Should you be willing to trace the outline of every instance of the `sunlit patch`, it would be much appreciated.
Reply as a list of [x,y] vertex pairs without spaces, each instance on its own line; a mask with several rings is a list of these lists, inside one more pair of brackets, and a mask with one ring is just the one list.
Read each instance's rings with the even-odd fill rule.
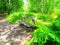
[[59,16],[58,15],[53,13],[51,16],[54,20],[55,19]]

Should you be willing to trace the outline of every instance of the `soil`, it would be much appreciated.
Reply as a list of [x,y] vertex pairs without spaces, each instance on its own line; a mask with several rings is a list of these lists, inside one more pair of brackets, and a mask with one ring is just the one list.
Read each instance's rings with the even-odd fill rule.
[[19,26],[19,23],[11,24],[4,18],[1,18],[0,21],[0,45],[27,45],[26,41],[27,43],[32,37],[32,36],[29,31],[28,33],[23,27]]

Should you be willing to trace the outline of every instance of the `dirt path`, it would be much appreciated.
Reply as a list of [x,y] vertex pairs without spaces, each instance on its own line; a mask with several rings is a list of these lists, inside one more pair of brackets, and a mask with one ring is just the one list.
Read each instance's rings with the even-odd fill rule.
[[6,21],[6,19],[2,19],[1,21],[0,19],[0,45],[27,45],[26,41],[27,43],[31,38],[32,37],[30,33],[28,32],[26,32],[26,30],[24,28],[20,27],[18,23],[14,24],[11,24]]

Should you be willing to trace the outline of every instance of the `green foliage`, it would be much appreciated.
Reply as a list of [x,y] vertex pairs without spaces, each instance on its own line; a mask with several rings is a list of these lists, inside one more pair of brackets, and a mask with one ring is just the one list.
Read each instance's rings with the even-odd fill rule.
[[12,11],[16,11],[15,12],[19,10],[19,11],[23,11],[23,0],[17,0],[19,1],[15,0],[11,0],[10,5],[9,5]]
[[7,11],[8,7],[7,6],[8,2],[7,4],[7,0],[0,0],[0,13],[8,12]]
[[[47,39],[48,41],[50,37],[51,40],[51,38],[55,41],[59,42],[60,44],[60,37],[58,37],[58,31],[57,33],[52,30],[52,26],[51,29],[49,26],[51,25],[46,26],[46,24],[45,26],[43,22],[39,20],[40,21],[36,21],[35,23],[35,27],[36,25],[37,29],[35,29],[33,33],[33,37],[31,41],[30,40],[29,45],[31,45],[31,43],[36,42],[38,42],[38,45],[45,43],[46,43]],[[59,32],[59,34],[60,34],[60,33]]]
[[18,12],[10,14],[10,16],[6,16],[8,21],[11,23],[14,23],[18,20],[23,18],[24,14],[23,12]]
[[[13,23],[24,18],[25,18],[24,21],[25,21],[32,24],[32,18],[28,18],[32,16],[33,16],[35,20],[35,22],[34,26],[38,27],[36,29],[35,28],[33,32],[32,30],[32,33],[33,37],[32,38],[28,44],[29,45],[34,45],[32,43],[36,42],[39,44],[37,45],[42,45],[48,41],[46,40],[50,40],[55,41],[59,43],[60,43],[60,35],[59,37],[60,31],[60,23],[59,25],[60,21],[60,9],[57,5],[56,7],[56,3],[60,1],[58,0],[59,1],[54,0],[56,1],[52,0],[46,0],[42,3],[40,2],[44,0],[42,0],[29,0],[29,5],[28,3],[29,7],[29,12],[24,11],[20,11],[9,14],[11,15],[7,17],[7,20],[12,23]],[[43,7],[42,5],[43,3]],[[60,3],[58,3],[58,4],[59,4]],[[43,8],[43,9],[42,10],[42,8]]]
[[[47,14],[48,13],[52,13],[53,11],[54,6],[53,8],[54,4],[54,0],[29,0],[31,4],[30,4],[29,8],[31,12],[42,12]],[[47,9],[48,9],[48,10],[47,11]]]
[[8,13],[8,11],[11,12],[23,11],[23,1],[21,0],[17,0],[19,1],[15,0],[9,0],[11,1],[7,0],[0,0],[0,13]]
[[56,27],[60,28],[60,16],[54,21],[56,22],[54,22]]

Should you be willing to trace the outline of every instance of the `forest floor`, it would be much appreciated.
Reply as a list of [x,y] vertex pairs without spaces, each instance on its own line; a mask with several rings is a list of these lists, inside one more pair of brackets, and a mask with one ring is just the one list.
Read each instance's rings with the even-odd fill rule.
[[11,24],[8,22],[7,21],[5,18],[1,18],[3,19],[0,19],[0,45],[27,45],[27,42],[32,38],[32,34],[31,36],[30,32],[26,32],[26,31],[23,27],[19,26],[19,24],[18,23],[12,24]]

